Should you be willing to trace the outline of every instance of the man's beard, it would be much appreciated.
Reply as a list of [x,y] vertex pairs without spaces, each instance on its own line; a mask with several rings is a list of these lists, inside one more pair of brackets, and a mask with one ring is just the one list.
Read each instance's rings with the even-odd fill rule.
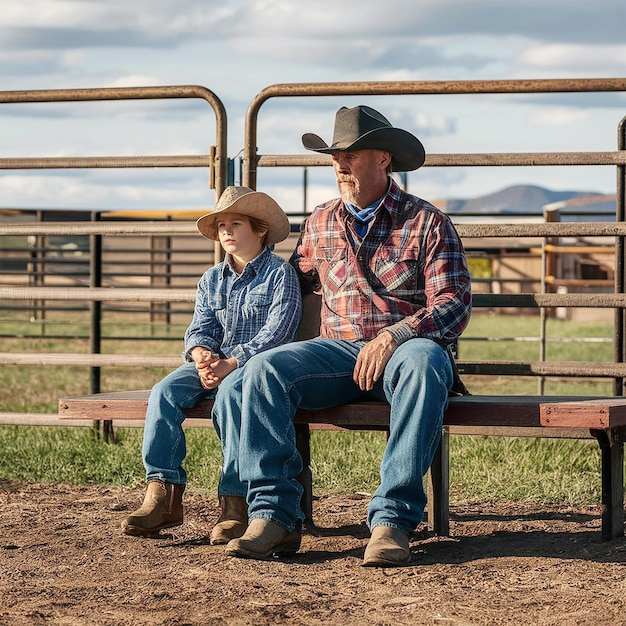
[[360,188],[359,180],[351,176],[345,176],[337,180],[338,188],[343,201],[347,203],[359,206]]

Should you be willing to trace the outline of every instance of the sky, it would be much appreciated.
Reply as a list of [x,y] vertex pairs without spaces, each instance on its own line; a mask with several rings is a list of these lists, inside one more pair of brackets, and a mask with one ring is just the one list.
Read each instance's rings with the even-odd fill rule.
[[[626,0],[388,0],[376,3],[363,0],[45,0],[0,0],[0,91],[182,85],[202,85],[218,95],[228,115],[228,156],[237,160],[242,154],[245,113],[256,95],[268,86],[285,83],[542,79],[626,77]],[[260,109],[258,147],[259,154],[305,154],[300,136],[312,131],[331,143],[335,113],[339,107],[366,104],[379,110],[394,124],[419,136],[429,153],[608,151],[617,149],[617,125],[626,114],[626,94],[501,94],[320,97],[271,99]],[[180,155],[206,154],[216,140],[213,109],[199,99],[119,102],[0,104],[0,158],[71,156]],[[215,193],[209,188],[207,170],[200,168],[53,170],[0,170],[0,208],[147,209],[201,209],[213,206]],[[616,168],[607,166],[545,167],[440,168],[426,167],[407,175],[409,191],[429,200],[478,197],[516,184],[533,184],[559,191],[615,192]],[[332,168],[309,168],[305,195],[301,168],[264,168],[259,171],[257,188],[275,197],[286,211],[300,211],[337,195]]]

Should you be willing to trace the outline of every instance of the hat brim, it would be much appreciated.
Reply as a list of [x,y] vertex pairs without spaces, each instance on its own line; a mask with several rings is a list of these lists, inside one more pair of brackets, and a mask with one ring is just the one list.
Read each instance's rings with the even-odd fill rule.
[[388,152],[392,155],[392,169],[397,172],[410,171],[416,170],[425,163],[425,150],[420,140],[409,132],[398,128],[387,127],[375,129],[366,133],[351,143],[338,143],[329,145],[317,135],[310,133],[302,135],[302,142],[305,149],[322,153],[331,154],[338,151],[344,151],[370,149],[376,149]]
[[290,226],[288,218],[280,206],[269,196],[262,192],[251,192],[240,197],[231,204],[223,208],[218,208],[202,216],[197,220],[196,225],[201,235],[209,240],[220,241],[217,232],[217,222],[220,216],[226,213],[235,213],[258,219],[265,223],[268,228],[266,245],[270,246],[280,242],[287,238],[290,232]]

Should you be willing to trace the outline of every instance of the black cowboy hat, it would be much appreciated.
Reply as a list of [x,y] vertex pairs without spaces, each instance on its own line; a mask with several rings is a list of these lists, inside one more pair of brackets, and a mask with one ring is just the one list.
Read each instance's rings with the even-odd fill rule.
[[337,151],[353,151],[365,149],[377,149],[392,153],[392,169],[399,172],[415,170],[422,166],[425,160],[425,150],[419,139],[407,131],[393,127],[389,121],[380,113],[368,106],[360,105],[352,108],[342,107],[336,114],[332,145],[328,145],[317,135],[310,133],[302,135],[302,144],[306,149],[322,153],[331,154]]

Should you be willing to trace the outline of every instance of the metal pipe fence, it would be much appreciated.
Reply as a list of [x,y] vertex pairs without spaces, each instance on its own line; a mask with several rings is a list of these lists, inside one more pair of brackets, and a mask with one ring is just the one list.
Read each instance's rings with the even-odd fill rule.
[[[243,176],[244,184],[256,188],[258,167],[313,167],[331,165],[331,155],[263,155],[258,152],[258,119],[261,108],[272,98],[313,97],[368,95],[404,95],[409,96],[488,94],[520,94],[626,92],[626,78],[610,79],[569,79],[470,81],[411,81],[279,84],[270,86],[260,92],[248,107],[245,125]],[[617,172],[616,221],[623,222],[626,215],[625,167],[626,161],[624,119],[618,127],[618,150],[609,152],[564,152],[461,154],[427,154],[424,167],[443,167],[578,166],[582,165],[603,166],[615,166]],[[622,362],[626,353],[626,319],[622,307],[617,307],[615,315],[615,358]],[[623,294],[626,286],[624,276],[624,236],[619,234],[615,247],[615,292]],[[615,379],[614,390],[616,395],[623,395],[624,379]],[[541,288],[544,292],[546,283],[542,274]],[[484,236],[495,236],[495,227],[491,233]],[[546,328],[542,325],[542,338]]]
[[[0,303],[41,302],[42,310],[53,311],[53,302],[65,305],[78,302],[86,311],[90,302],[122,305],[144,303],[143,311],[148,311],[147,305],[164,304],[171,306],[180,303],[191,306],[195,298],[195,288],[159,287],[79,286],[14,286],[0,285]],[[90,346],[90,354],[61,353],[44,354],[33,352],[28,354],[0,353],[0,365],[37,365],[52,367],[60,365],[92,368],[129,367],[175,367],[180,361],[179,357],[162,357],[101,354],[103,309],[99,312],[98,347]],[[617,293],[474,293],[473,304],[476,308],[523,308],[536,311],[546,307],[587,307],[623,310],[626,306],[626,295]],[[458,232],[467,243],[473,238],[496,237],[533,237],[595,235],[626,236],[626,223],[551,223],[547,224],[457,224]],[[489,375],[496,370],[500,375],[531,376],[576,376],[625,377],[626,371],[624,363],[608,364],[601,368],[579,363],[561,364],[557,367],[510,363],[490,364],[474,364],[460,360],[460,370],[465,375]],[[72,231],[80,235],[95,233],[94,223],[72,224]],[[168,231],[169,223],[145,225],[148,232]],[[0,236],[10,231],[14,232],[22,227],[13,225],[0,226]],[[52,226],[52,233],[65,232],[65,224]],[[195,225],[191,222],[178,230],[193,232]],[[132,230],[141,235],[141,225],[137,223]]]
[[[278,84],[269,86],[261,91],[249,105],[245,123],[243,170],[243,184],[256,189],[258,167],[300,166],[305,167],[330,165],[330,155],[264,155],[258,153],[258,116],[263,105],[272,98],[347,96],[362,95],[366,96],[397,95],[416,96],[486,94],[523,94],[611,92],[626,92],[626,78],[608,79],[518,80],[472,81],[410,81]],[[621,149],[611,152],[456,154],[428,154],[423,167],[456,167],[461,166],[484,167],[502,166],[599,165],[611,165],[623,167],[626,163],[626,153]]]
[[[90,354],[26,354],[0,353],[0,364],[53,365],[66,364],[95,368],[124,366],[143,367],[157,363],[166,367],[174,362],[167,357],[159,358],[101,354],[103,312],[106,306],[145,305],[143,310],[157,306],[189,305],[195,300],[195,288],[174,286],[170,281],[174,250],[170,238],[196,234],[195,223],[186,221],[147,222],[95,219],[91,221],[63,222],[0,223],[0,236],[41,238],[53,236],[89,238],[90,262],[77,264],[75,276],[85,282],[81,287],[71,284],[50,285],[42,284],[50,259],[41,259],[46,247],[37,243],[33,248],[32,285],[0,285],[0,303],[32,303],[37,310],[45,311],[58,304],[87,307],[92,314]],[[556,307],[611,309],[615,311],[615,362],[604,364],[561,363],[557,366],[544,363],[510,363],[503,367],[513,375],[542,376],[597,376],[615,379],[615,394],[622,395],[626,368],[624,361],[624,310],[626,303],[624,271],[626,133],[623,119],[618,130],[617,151],[555,153],[429,154],[425,167],[587,166],[614,166],[617,173],[616,222],[476,223],[458,223],[457,228],[463,240],[501,238],[536,238],[540,247],[549,238],[572,237],[607,237],[613,239],[615,252],[615,279],[612,293],[552,293],[545,289],[546,277],[525,277],[524,283],[540,283],[542,289],[536,293],[474,293],[473,300],[476,308],[520,308],[537,311]],[[328,155],[268,155],[259,153],[257,138],[258,114],[263,104],[272,98],[301,96],[372,95],[428,95],[579,92],[626,92],[626,79],[481,81],[445,81],[299,84],[273,85],[261,91],[248,107],[245,126],[242,184],[255,188],[258,167],[318,167],[331,165]],[[217,197],[227,184],[226,113],[216,95],[202,87],[179,87],[11,92],[0,92],[0,103],[85,101],[160,98],[203,98],[213,107],[217,122],[216,146],[206,155],[181,156],[121,157],[22,158],[0,159],[0,169],[190,167],[209,167]],[[102,269],[116,267],[118,263],[113,258],[104,263],[98,251],[109,237],[160,236],[165,242],[154,262],[155,271],[145,271],[137,277],[161,280],[166,284],[145,286],[106,284],[107,272]],[[500,364],[465,362],[466,371],[476,374],[498,371]],[[92,392],[98,391],[98,375],[92,378]],[[57,265],[70,268],[71,260],[64,259]],[[504,278],[490,281],[501,285],[513,279]],[[219,260],[221,252],[216,246],[213,259]],[[140,261],[129,261],[126,265],[142,266]],[[185,272],[180,278],[190,278],[193,272]]]

